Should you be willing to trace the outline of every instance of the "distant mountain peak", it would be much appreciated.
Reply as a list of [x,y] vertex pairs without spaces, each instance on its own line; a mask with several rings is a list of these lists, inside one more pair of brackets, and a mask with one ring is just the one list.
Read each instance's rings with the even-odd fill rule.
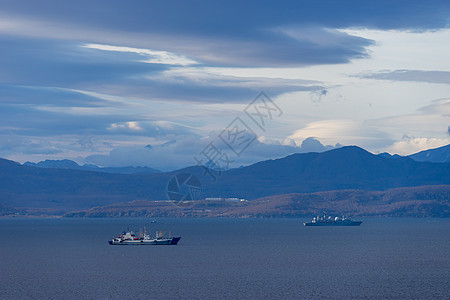
[[358,146],[352,145],[348,146],[345,146],[327,151],[322,153],[323,154],[328,156],[335,155],[342,155],[349,156],[360,155],[375,156],[374,154]]
[[148,167],[134,167],[130,166],[124,167],[101,167],[91,164],[84,164],[82,167],[72,160],[66,159],[61,160],[48,160],[42,161],[38,163],[28,162],[28,161],[23,164],[25,166],[42,168],[55,169],[66,169],[81,170],[98,172],[107,173],[132,174],[151,174],[160,173],[161,171]]
[[25,166],[29,166],[45,168],[49,168],[68,169],[78,169],[80,166],[75,162],[71,160],[67,159],[64,159],[60,160],[48,160],[42,161],[38,163],[26,162],[24,164]]
[[384,153],[379,153],[378,156],[386,158],[396,159],[398,158],[402,158],[404,157],[397,154],[392,155],[387,152],[382,152]]

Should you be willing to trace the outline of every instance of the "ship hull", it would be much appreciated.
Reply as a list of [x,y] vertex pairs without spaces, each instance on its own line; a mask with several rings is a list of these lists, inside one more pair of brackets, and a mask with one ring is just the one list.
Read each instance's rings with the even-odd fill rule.
[[166,239],[145,240],[134,240],[116,241],[109,241],[107,242],[111,245],[134,245],[138,246],[149,245],[177,245],[177,244],[181,238],[182,237],[172,237],[174,238]]

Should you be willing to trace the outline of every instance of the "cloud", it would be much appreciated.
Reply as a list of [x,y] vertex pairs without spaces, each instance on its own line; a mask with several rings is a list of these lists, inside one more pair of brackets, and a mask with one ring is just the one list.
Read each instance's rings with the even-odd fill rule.
[[430,102],[432,103],[428,105],[423,107],[419,108],[418,111],[424,114],[432,114],[441,115],[446,117],[450,117],[450,98],[447,98],[443,99],[437,99]]
[[206,165],[206,161],[202,155],[203,150],[212,142],[217,147],[219,152],[225,154],[229,163],[228,165],[222,164],[226,169],[233,168],[258,162],[264,160],[284,157],[294,153],[321,152],[336,148],[333,146],[324,146],[317,140],[313,138],[308,138],[304,140],[301,146],[297,146],[293,141],[280,141],[264,137],[260,137],[253,142],[249,147],[242,152],[240,156],[235,155],[226,145],[220,143],[216,132],[212,132],[210,136],[202,139],[192,136],[179,136],[177,140],[171,140],[170,142],[157,145],[142,145],[124,146],[116,147],[106,155],[93,155],[85,157],[82,163],[89,163],[104,166],[147,166],[167,171],[181,168],[198,164],[198,161],[203,161]]
[[380,129],[390,133],[393,138],[397,140],[405,136],[427,137],[432,138],[442,139],[446,136],[445,131],[441,128],[447,128],[450,116],[450,99],[438,99],[430,102],[432,103],[418,109],[413,113],[394,116],[371,120],[368,123]]
[[136,53],[128,53],[105,51],[101,55],[98,50],[81,47],[82,44],[73,41],[44,39],[35,39],[5,36],[0,36],[0,81],[4,84],[30,86],[40,86],[79,89],[89,90],[90,86],[98,86],[111,83],[128,83],[141,74],[149,74],[169,68],[161,64],[140,63],[142,56]]
[[107,45],[95,44],[86,44],[81,47],[106,51],[126,52],[139,54],[145,57],[145,59],[140,60],[141,62],[158,64],[179,65],[185,66],[186,65],[198,64],[199,63],[188,58],[184,56],[177,55],[166,51],[158,51],[146,49],[141,49],[129,47],[124,47]]
[[205,51],[194,51],[190,54],[207,65],[224,66],[267,67],[283,67],[304,66],[326,64],[336,64],[349,62],[351,59],[369,57],[365,47],[372,45],[373,41],[338,31],[321,27],[307,28],[301,26],[288,30],[277,27],[259,31],[254,35],[247,35],[241,38],[236,37],[219,40],[213,39],[205,45]]
[[[42,3],[22,5],[11,3],[3,6],[0,25],[0,33],[37,39],[75,41],[106,50],[123,51],[148,55],[155,63],[187,63],[198,62],[205,65],[224,66],[285,67],[344,63],[354,59],[368,56],[367,47],[373,45],[373,41],[346,33],[338,29],[356,27],[360,28],[408,30],[425,30],[447,28],[449,24],[446,13],[450,7],[449,3],[444,1],[433,1],[425,6],[419,2],[409,2],[375,1],[367,10],[367,5],[348,0],[336,3],[317,1],[309,3],[294,1],[272,4],[259,1],[238,2],[233,5],[225,5],[221,3],[187,3],[179,1],[151,3],[140,1],[127,7],[107,1],[93,3],[81,1],[75,5],[67,2],[59,6]],[[89,11],[74,13],[86,6],[90,7]],[[103,7],[108,7],[107,13]]]
[[142,131],[143,129],[144,128],[140,127],[139,123],[135,121],[130,121],[128,122],[116,123],[112,123],[108,129],[113,131],[122,130],[129,131],[127,130],[136,131]]
[[422,82],[431,83],[446,84],[450,84],[450,71],[435,71],[413,70],[396,70],[392,71],[384,71],[373,73],[363,73],[354,76],[361,78],[375,79],[380,80],[403,81]]
[[[258,91],[263,90],[275,96],[281,93],[296,91],[313,91],[311,99],[319,102],[321,95],[319,91],[327,91],[318,82],[315,86],[301,81],[289,82],[284,79],[246,78],[214,75],[199,68],[202,66],[285,66],[344,63],[356,58],[368,57],[367,47],[373,45],[373,41],[346,33],[336,28],[344,27],[374,19],[373,24],[386,25],[361,7],[353,5],[353,9],[361,11],[365,18],[356,17],[342,8],[342,13],[348,15],[346,20],[324,13],[322,6],[316,4],[302,5],[292,2],[277,5],[277,9],[283,12],[283,17],[274,16],[271,9],[262,3],[239,4],[239,13],[221,5],[207,5],[211,12],[220,11],[220,17],[210,18],[200,10],[192,11],[182,1],[169,4],[138,4],[139,9],[121,7],[108,3],[111,12],[126,10],[133,14],[133,21],[139,20],[139,26],[126,17],[118,19],[106,12],[102,17],[87,11],[82,20],[70,12],[80,8],[66,3],[65,8],[29,5],[25,8],[11,4],[6,7],[0,27],[2,33],[2,70],[0,76],[4,82],[14,84],[55,86],[124,96],[157,99],[169,101],[190,101],[215,103],[245,101]],[[405,7],[395,4],[391,4],[397,14],[410,16],[414,14],[415,3]],[[434,26],[438,26],[439,9],[426,7],[434,17]],[[184,68],[173,69],[174,65],[183,66],[199,63],[198,68],[193,72]],[[178,9],[185,7],[190,14],[179,14]],[[227,22],[226,15],[233,15],[233,22]],[[187,22],[194,17],[199,23]],[[409,26],[392,24],[393,28]],[[373,6],[380,10],[383,6],[378,4]],[[209,26],[199,26],[206,20]],[[89,5],[101,8],[99,3]],[[175,6],[176,10],[166,10]],[[162,15],[158,10],[167,12]]]
[[325,146],[318,140],[314,138],[310,137],[309,137],[302,141],[301,147],[301,151],[302,153],[313,152],[322,152],[337,148],[340,148],[342,145],[338,143],[334,146],[330,145]]
[[153,74],[146,77],[151,87],[149,91],[154,97],[159,98],[170,96],[181,101],[200,102],[247,102],[262,90],[274,97],[280,94],[295,91],[314,91],[319,89],[323,89],[320,82],[309,80],[256,77],[232,76],[218,73],[205,68],[173,68],[157,74]]
[[55,87],[12,85],[0,84],[0,105],[25,105],[63,107],[89,107],[93,108],[98,107],[103,107],[111,104],[111,102],[80,91]]
[[[385,33],[383,43],[393,38],[384,29],[423,31],[448,28],[448,1],[433,1],[424,5],[418,1],[409,3],[382,0],[367,4],[353,1],[323,2],[284,1],[276,4],[261,1],[190,3],[184,1],[156,2],[138,1],[129,6],[107,1],[90,2],[82,0],[76,3],[67,2],[57,5],[50,2],[9,2],[2,6],[0,17],[0,136],[11,134],[26,139],[21,145],[31,145],[43,153],[49,149],[49,155],[104,155],[117,149],[112,155],[102,157],[112,164],[112,156],[125,163],[128,152],[142,163],[151,158],[140,147],[148,143],[157,144],[173,139],[178,142],[163,149],[179,157],[179,165],[188,158],[176,151],[184,151],[192,141],[188,137],[197,138],[225,123],[223,118],[242,109],[239,105],[250,102],[261,89],[276,100],[285,93],[310,95],[311,102],[302,107],[301,99],[292,99],[292,128],[299,129],[292,137],[284,140],[286,129],[280,129],[279,142],[269,140],[256,143],[239,163],[245,164],[257,159],[299,151],[304,147],[321,150],[321,146],[307,137],[316,137],[326,144],[361,142],[361,146],[378,148],[392,143],[405,133],[417,136],[430,136],[448,126],[445,103],[436,104],[410,115],[366,121],[351,121],[347,124],[345,118],[352,115],[374,118],[387,115],[374,115],[357,107],[353,85],[340,103],[331,100],[335,86],[348,84],[348,77],[342,75],[344,62],[354,72],[360,72],[362,58],[366,64],[379,45],[378,38]],[[381,79],[448,83],[447,71],[419,71],[427,68],[406,63],[396,55],[392,55],[397,64],[385,64],[398,71],[384,71],[377,75]],[[236,66],[243,70],[253,66],[252,76],[237,76]],[[364,28],[381,29],[378,35],[363,35]],[[361,89],[373,94],[360,101],[371,100],[379,95],[366,90],[367,86],[359,85]],[[400,99],[395,108],[403,108],[407,100]],[[49,144],[38,145],[37,138],[45,139]],[[441,49],[435,42],[443,36],[435,36],[431,44]],[[170,159],[163,150],[156,157]],[[417,36],[411,36],[406,43],[400,38],[399,43],[407,44]],[[422,53],[422,47],[411,47]],[[51,154],[52,148],[62,152]],[[27,148],[18,145],[18,152]],[[428,122],[419,129],[420,122]],[[222,67],[232,70],[227,74]]]
[[[95,44],[78,44],[74,42],[5,37],[0,37],[0,66],[0,82],[16,87],[14,93],[30,98],[35,102],[38,95],[30,95],[32,87],[48,87],[47,94],[52,86],[55,93],[60,88],[152,100],[219,103],[228,102],[241,102],[253,98],[255,94],[262,90],[275,96],[284,92],[324,89],[318,81],[275,78],[227,76],[200,66],[187,66],[191,61],[185,57],[164,51],[157,51],[145,49]],[[30,53],[29,48],[33,49],[32,56]],[[43,93],[43,88],[38,93]],[[64,101],[60,101],[64,107]]]
[[58,144],[44,139],[24,137],[19,136],[12,134],[6,135],[0,135],[2,142],[0,145],[0,152],[3,155],[10,155],[15,153],[19,153],[27,155],[53,155],[57,154],[62,153],[62,151]]
[[[225,26],[230,28],[232,34],[223,33],[218,27],[215,32],[211,31],[215,27],[210,24],[204,28],[191,27],[192,22],[188,20],[178,28],[171,30],[160,31],[161,23],[125,33],[123,28],[112,26],[106,29],[87,19],[82,20],[81,25],[57,18],[48,18],[44,21],[35,15],[30,15],[26,17],[20,16],[3,15],[5,25],[0,27],[0,31],[12,35],[36,39],[55,40],[87,41],[86,45],[92,48],[105,50],[126,52],[140,56],[145,53],[153,63],[164,63],[189,64],[195,62],[211,66],[241,66],[266,67],[270,66],[283,67],[344,63],[356,58],[367,57],[366,47],[372,45],[373,41],[355,36],[324,26],[306,27],[302,24],[288,27],[283,25],[293,23],[286,20],[279,20],[275,22],[261,20],[254,28],[247,20],[241,20],[241,26],[235,23],[236,19],[234,14],[232,22],[215,25],[221,27]],[[159,17],[151,20],[146,17],[148,23],[158,22],[166,24],[167,20]],[[118,18],[115,18],[109,25],[115,24]]]
[[[145,102],[76,90],[57,88],[0,85],[0,134],[8,134],[12,132],[17,135],[43,137],[79,135],[83,137],[89,135],[109,136],[110,139],[118,138],[123,139],[122,135],[126,134],[133,136],[156,137],[174,136],[187,134],[194,135],[198,127],[202,126],[202,120],[189,121],[204,113],[193,106],[181,111],[177,111],[178,104]],[[178,122],[166,121],[167,115],[171,115],[178,119]],[[214,112],[208,113],[214,117]]]
[[388,151],[392,153],[402,154],[410,154],[419,151],[448,144],[450,141],[442,128],[448,128],[448,124],[450,116],[450,99],[438,99],[425,106],[418,109],[413,114],[406,114],[362,121],[346,119],[335,119],[311,122],[302,128],[297,130],[289,137],[295,140],[305,139],[307,137],[316,137],[321,141],[329,144],[340,143],[347,145],[357,145],[376,152],[381,151]]
[[54,112],[52,107],[42,107],[30,105],[26,106],[18,104],[0,104],[1,113],[0,126],[0,133],[13,131],[16,134],[27,136],[47,136],[79,134],[104,134],[111,123],[119,121],[127,121],[128,117],[124,115],[105,115],[71,114],[71,108],[64,107],[58,108]]
[[308,137],[315,137],[320,140],[330,144],[341,143],[345,145],[357,145],[365,148],[374,149],[379,149],[389,145],[394,141],[390,138],[389,134],[366,122],[344,119],[338,119],[336,120],[327,120],[312,122],[302,128],[297,130],[291,135],[289,137],[295,140],[302,140]]
[[397,154],[402,155],[410,155],[421,151],[444,146],[450,144],[450,139],[446,139],[430,138],[422,137],[418,138],[405,136],[402,140],[394,143],[394,144],[387,148],[388,152]]

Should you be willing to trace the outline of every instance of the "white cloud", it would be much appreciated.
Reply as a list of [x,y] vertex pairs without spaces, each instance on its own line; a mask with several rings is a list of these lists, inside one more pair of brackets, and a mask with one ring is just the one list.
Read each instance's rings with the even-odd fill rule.
[[430,105],[428,105],[419,109],[419,111],[430,114],[436,114],[448,117],[450,117],[450,98],[448,99],[441,99],[433,100]]
[[144,129],[140,127],[138,122],[134,121],[128,121],[130,122],[116,123],[112,123],[108,129],[111,130],[118,130],[127,129],[133,131],[141,131]]
[[140,62],[160,64],[179,65],[185,66],[188,65],[197,64],[199,63],[182,55],[178,55],[167,51],[160,51],[147,49],[143,49],[130,47],[117,46],[97,44],[85,44],[81,47],[106,51],[126,52],[130,53],[134,53],[147,57]]
[[336,144],[340,143],[346,145],[357,145],[365,148],[374,149],[378,149],[390,145],[391,141],[388,134],[380,130],[373,126],[369,125],[364,122],[345,119],[335,119],[333,120],[327,120],[312,122],[302,128],[297,130],[291,135],[289,137],[297,141],[305,139],[309,137],[314,137],[328,144]]
[[357,145],[375,152],[382,152],[386,151],[399,154],[410,154],[419,151],[445,145],[449,143],[448,134],[448,124],[450,124],[450,99],[438,99],[421,108],[410,114],[400,114],[382,118],[370,119],[360,121],[352,119],[333,119],[309,122],[301,128],[295,131],[289,137],[298,141],[310,137],[315,137],[328,144],[341,143],[345,145]]
[[427,138],[425,137],[418,138],[412,137],[406,137],[400,141],[394,143],[394,144],[387,148],[387,152],[392,154],[407,155],[413,154],[424,150],[441,147],[450,144],[450,139]]
[[286,91],[293,90],[307,90],[316,89],[320,82],[311,80],[301,79],[271,78],[263,76],[252,76],[228,75],[225,68],[186,67],[181,68],[173,68],[164,71],[156,75],[147,76],[147,78],[160,81],[172,81],[176,83],[183,83],[187,81],[200,86],[213,86],[235,88],[233,87],[248,88],[252,88],[258,90],[262,89],[269,90],[273,89]]

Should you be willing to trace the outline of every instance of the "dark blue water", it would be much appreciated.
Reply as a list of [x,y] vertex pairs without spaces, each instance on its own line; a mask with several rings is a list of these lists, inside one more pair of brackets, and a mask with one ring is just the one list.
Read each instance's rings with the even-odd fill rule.
[[[376,298],[427,299],[450,299],[450,219],[366,219],[361,227],[331,227],[315,228],[302,226],[301,220],[289,219],[159,219],[158,224],[150,224],[149,219],[0,219],[1,236],[0,241],[0,299],[48,298],[61,299],[169,298],[220,299],[227,298],[366,299]],[[178,246],[109,246],[106,241],[128,227],[138,230],[144,225],[149,230],[166,229],[183,236]]]

